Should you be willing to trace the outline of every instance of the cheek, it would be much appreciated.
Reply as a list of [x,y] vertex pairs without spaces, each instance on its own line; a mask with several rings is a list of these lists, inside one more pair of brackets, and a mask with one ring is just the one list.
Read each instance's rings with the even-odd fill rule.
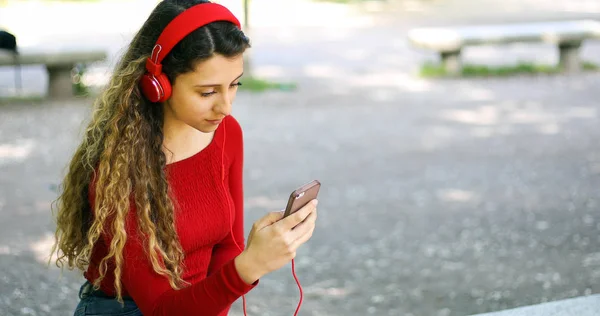
[[230,93],[229,91],[229,101],[232,105],[233,104],[236,98],[237,94],[237,89],[232,89]]
[[199,96],[189,95],[183,98],[177,98],[176,109],[177,116],[181,120],[189,123],[203,119],[206,115],[210,111],[212,107],[212,103],[209,98],[202,98]]

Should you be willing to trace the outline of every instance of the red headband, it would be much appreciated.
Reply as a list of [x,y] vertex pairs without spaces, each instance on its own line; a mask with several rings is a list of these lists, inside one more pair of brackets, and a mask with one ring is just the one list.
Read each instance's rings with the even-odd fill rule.
[[156,76],[162,72],[162,67],[161,62],[172,49],[179,42],[189,34],[195,30],[207,24],[217,21],[227,21],[232,23],[241,29],[241,25],[238,19],[225,7],[219,4],[213,3],[203,3],[192,7],[184,11],[168,24],[159,37],[153,49],[151,56],[146,63],[146,67],[149,72]]

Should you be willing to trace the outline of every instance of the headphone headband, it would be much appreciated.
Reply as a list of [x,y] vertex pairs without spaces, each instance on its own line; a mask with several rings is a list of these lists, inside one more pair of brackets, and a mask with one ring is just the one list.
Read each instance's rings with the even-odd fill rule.
[[163,102],[170,97],[172,88],[168,78],[162,71],[162,61],[177,44],[179,42],[189,34],[195,30],[207,24],[217,21],[227,21],[233,23],[241,30],[241,26],[239,20],[225,7],[219,4],[213,3],[202,3],[185,10],[172,20],[165,28],[160,35],[152,51],[151,55],[146,61],[146,67],[147,71],[140,80],[141,89],[144,95],[152,102]]
[[207,24],[217,21],[227,21],[233,23],[241,30],[241,25],[238,19],[225,7],[216,3],[204,3],[193,6],[180,14],[172,21],[168,24],[159,37],[154,47],[150,58],[153,63],[159,66],[163,60],[174,47],[180,41],[193,31]]

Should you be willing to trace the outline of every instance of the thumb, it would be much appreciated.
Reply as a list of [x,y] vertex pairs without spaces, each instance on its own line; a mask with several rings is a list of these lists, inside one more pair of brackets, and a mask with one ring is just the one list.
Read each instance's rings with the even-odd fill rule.
[[256,222],[256,227],[257,229],[261,229],[267,226],[269,226],[273,224],[283,218],[284,213],[283,211],[280,211],[276,212],[271,212],[266,215],[260,219]]

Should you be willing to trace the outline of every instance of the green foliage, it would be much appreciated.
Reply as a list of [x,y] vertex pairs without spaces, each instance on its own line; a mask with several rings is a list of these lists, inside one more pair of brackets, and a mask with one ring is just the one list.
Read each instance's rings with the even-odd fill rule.
[[[467,64],[462,67],[461,77],[503,77],[521,74],[528,74],[532,75],[537,74],[557,74],[561,72],[561,70],[558,65],[550,65],[521,62],[514,65],[507,65],[495,66],[483,65]],[[441,64],[428,62],[428,63],[423,64],[420,70],[420,75],[427,78],[448,77],[447,73]],[[582,69],[585,71],[597,71],[600,67],[597,65],[590,62],[582,62]]]
[[296,89],[296,84],[292,83],[283,83],[273,82],[261,79],[255,77],[249,76],[250,77],[245,77],[241,79],[242,85],[239,89],[254,92],[260,92],[275,89],[275,90],[288,91]]
[[73,83],[72,87],[73,89],[73,95],[76,96],[88,96],[89,94],[89,89],[85,84],[83,81],[83,76],[84,76],[87,69],[86,65],[82,64],[78,64],[80,65],[76,65],[72,71],[72,75]]

